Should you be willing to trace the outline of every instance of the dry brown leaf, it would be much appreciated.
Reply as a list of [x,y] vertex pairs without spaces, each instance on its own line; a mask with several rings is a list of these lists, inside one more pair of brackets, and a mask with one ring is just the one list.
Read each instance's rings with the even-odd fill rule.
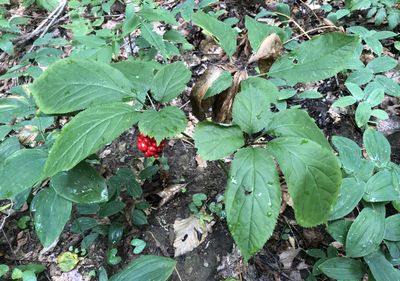
[[191,251],[195,248],[199,246],[204,241],[210,231],[211,234],[211,229],[214,222],[209,223],[205,222],[201,223],[200,219],[194,216],[189,217],[181,220],[177,219],[174,223],[174,227],[175,239],[173,245],[175,249],[175,257],[179,256]]
[[278,35],[274,33],[272,33],[264,39],[260,47],[255,54],[250,57],[249,62],[250,63],[256,62],[257,61],[264,60],[269,58],[273,58],[275,60],[279,55],[282,49],[282,43]]
[[187,184],[172,184],[174,185],[170,185],[161,191],[156,194],[162,198],[158,205],[158,207],[160,207],[164,205],[168,202],[181,190],[187,186]]
[[280,262],[282,263],[284,269],[290,269],[292,266],[293,261],[297,255],[298,255],[301,250],[302,249],[294,249],[292,248],[285,251],[280,254],[279,255]]
[[205,72],[201,75],[196,83],[192,89],[190,96],[190,100],[192,107],[194,116],[200,120],[205,120],[207,111],[211,108],[215,100],[215,96],[203,100],[203,98],[213,82],[217,80],[219,76],[223,73],[223,69],[219,67],[213,66],[209,66]]
[[218,95],[215,102],[213,106],[213,121],[221,123],[230,123],[232,118],[232,107],[234,99],[240,88],[240,82],[248,78],[248,74],[246,70],[241,70],[243,71],[238,71],[234,74],[233,79],[233,83],[231,87],[222,93]]
[[24,146],[28,146],[32,147],[36,144],[35,140],[39,133],[38,129],[36,127],[29,125],[24,127],[18,132],[18,136],[17,134],[19,140]]

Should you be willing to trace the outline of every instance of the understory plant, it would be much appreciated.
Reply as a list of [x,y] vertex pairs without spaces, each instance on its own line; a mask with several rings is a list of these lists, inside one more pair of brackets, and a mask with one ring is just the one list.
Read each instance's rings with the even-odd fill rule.
[[337,243],[339,249],[334,256],[326,256],[321,250],[315,249],[308,252],[315,257],[320,258],[314,266],[313,275],[307,280],[317,280],[312,276],[317,276],[322,273],[336,280],[360,280],[368,273],[368,279],[380,281],[400,280],[400,271],[393,266],[399,266],[400,256],[399,248],[400,238],[400,215],[398,215],[400,198],[400,166],[390,161],[391,151],[390,145],[386,138],[380,133],[369,127],[363,134],[363,143],[368,157],[364,157],[360,148],[354,141],[344,137],[334,136],[332,142],[338,152],[338,159],[342,165],[343,179],[337,202],[328,218],[327,231]]
[[[137,12],[133,2],[126,6],[124,23],[107,30],[99,28],[104,18],[97,19],[95,24],[81,17],[81,12],[88,7],[77,1],[71,1],[72,21],[68,26],[73,32],[71,57],[60,59],[61,53],[41,61],[35,56],[34,63],[41,66],[37,72],[23,74],[34,78],[33,83],[12,88],[8,96],[0,100],[0,153],[0,200],[10,200],[15,208],[20,208],[25,202],[29,201],[35,230],[40,241],[45,248],[53,247],[72,215],[80,215],[72,221],[71,232],[84,234],[82,248],[87,249],[99,235],[108,236],[107,262],[113,266],[121,261],[116,248],[124,229],[122,211],[126,205],[120,200],[121,194],[128,194],[135,204],[131,209],[132,222],[136,227],[147,223],[145,212],[150,206],[143,198],[140,184],[150,179],[164,163],[166,159],[154,160],[159,157],[166,140],[177,136],[186,129],[187,121],[185,113],[172,102],[183,92],[192,75],[187,66],[175,57],[192,46],[177,30],[176,12],[199,28],[223,49],[228,59],[233,61],[238,48],[237,41],[238,29],[232,27],[236,21],[221,22],[216,14],[207,12],[201,4],[181,6],[172,12],[159,8],[151,1],[144,1]],[[229,116],[223,120],[203,118],[195,127],[194,140],[198,153],[204,160],[221,160],[233,154],[225,195],[225,214],[219,201],[214,210],[227,219],[228,227],[246,262],[262,248],[274,231],[281,204],[281,171],[293,201],[296,220],[301,226],[310,227],[328,222],[343,186],[340,166],[328,141],[306,111],[288,107],[283,101],[291,97],[294,90],[280,87],[294,87],[298,84],[326,79],[351,68],[351,62],[359,59],[361,42],[359,36],[336,32],[326,32],[302,43],[291,40],[291,28],[266,25],[246,16],[247,38],[253,51],[246,67],[257,61],[257,75],[249,78],[246,71],[237,71],[233,77],[229,71],[221,71],[203,98],[224,98],[229,89],[235,88],[230,108],[219,111]],[[107,180],[99,172],[96,154],[126,131],[134,128],[139,129],[138,147],[148,157],[138,178],[126,169],[121,169]],[[175,267],[175,261],[168,258],[143,255],[109,280],[167,280]],[[131,33],[141,33],[136,38],[137,53],[131,47],[132,58],[121,61],[118,56],[124,38],[131,38]],[[27,126],[35,129],[26,133],[29,138],[22,148],[17,137],[9,137],[12,132],[20,132]],[[109,13],[109,7],[96,2],[91,11],[96,16]],[[153,22],[162,21],[171,28],[162,35],[154,31]],[[111,217],[112,221],[106,229],[96,218]],[[46,36],[36,44],[55,44],[51,36]],[[20,77],[16,68],[5,74],[9,77]],[[271,15],[291,17],[281,11]],[[21,68],[27,67],[32,61],[28,58]],[[304,96],[320,97],[315,91]],[[270,60],[269,66],[264,66],[265,60]]]

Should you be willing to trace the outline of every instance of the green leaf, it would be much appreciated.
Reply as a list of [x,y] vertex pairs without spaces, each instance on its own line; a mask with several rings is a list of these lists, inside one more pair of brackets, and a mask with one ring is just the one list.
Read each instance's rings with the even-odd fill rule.
[[391,152],[391,148],[390,144],[383,134],[369,127],[364,133],[363,138],[363,142],[367,153],[369,158],[374,162],[377,167],[385,167],[389,163],[390,159]]
[[389,281],[400,280],[400,271],[394,268],[392,264],[388,261],[382,253],[378,251],[367,256],[364,259],[372,273],[373,277],[378,281]]
[[253,77],[255,76],[247,78],[240,83],[241,91],[248,91],[255,88],[261,91],[269,93],[268,94],[268,98],[271,102],[276,103],[278,99],[278,89],[275,84],[270,81],[260,77]]
[[389,117],[388,112],[387,114],[384,110],[378,109],[373,109],[371,113],[371,115],[377,118],[382,120],[386,120],[390,118]]
[[204,99],[214,96],[220,93],[228,88],[232,85],[233,79],[229,71],[223,71],[220,75],[216,80],[212,82],[211,86],[208,89],[203,98]]
[[239,150],[236,154],[231,166],[225,197],[225,205],[227,216],[228,227],[246,262],[253,255],[261,249],[273,232],[280,209],[281,197],[279,178],[274,161],[270,154],[265,149],[259,148],[245,148]]
[[140,239],[133,239],[132,241],[131,239],[131,244],[134,248],[133,253],[135,254],[139,254],[143,251],[146,246],[146,242]]
[[140,22],[140,17],[136,14],[135,9],[135,5],[132,3],[130,3],[126,5],[125,12],[125,20],[123,21],[122,32],[122,36],[124,36],[124,37],[128,35],[135,30],[139,26]]
[[48,247],[56,240],[63,230],[66,223],[69,219],[71,214],[72,206],[71,202],[58,195],[52,188],[47,188],[42,190],[35,196],[34,215],[34,221],[35,229],[40,241],[44,247]]
[[185,130],[187,124],[187,120],[184,112],[177,107],[173,106],[169,106],[157,111],[150,109],[146,110],[141,116],[139,122],[139,130],[144,134],[148,136],[154,137],[159,144],[163,139],[174,137]]
[[4,276],[9,270],[9,266],[8,266],[4,264],[0,264],[0,277]]
[[386,94],[396,97],[399,97],[400,95],[400,85],[394,81],[394,80],[382,75],[376,75],[374,81],[378,83],[383,87]]
[[61,172],[54,175],[51,181],[52,186],[59,195],[75,203],[100,203],[108,200],[108,192],[105,180],[99,173],[88,164],[84,162],[82,162],[70,170],[65,172]]
[[338,197],[338,199],[328,220],[335,220],[343,217],[352,212],[362,198],[364,194],[365,190],[365,183],[360,181],[360,182],[353,178],[344,178],[342,183]]
[[351,83],[361,86],[359,85],[363,85],[371,81],[374,77],[374,75],[371,69],[367,68],[364,68],[357,70],[350,74],[347,79],[346,81],[346,85],[347,83]]
[[372,161],[364,159],[362,159],[361,162],[360,168],[354,172],[354,176],[358,179],[363,181],[366,182],[369,180],[372,175],[374,171],[374,164]]
[[29,271],[24,271],[22,277],[22,281],[37,281],[37,280],[36,276],[34,272],[27,270]]
[[52,64],[39,78],[35,80],[30,89],[41,111],[47,114],[58,114],[71,112],[84,109],[88,107],[100,104],[107,104],[111,102],[121,101],[127,97],[135,97],[131,90],[131,83],[121,72],[107,64],[91,60],[77,59],[65,59]]
[[75,233],[82,234],[86,231],[95,227],[99,224],[98,223],[96,219],[89,217],[80,217],[73,221],[73,222],[71,225],[71,226],[70,230]]
[[110,142],[120,135],[123,131],[129,128],[139,120],[140,113],[136,112],[128,105],[121,103],[114,103],[102,105],[94,106],[78,114],[68,123],[64,126],[51,149],[43,173],[43,177],[51,177],[59,172],[69,170],[81,161],[91,154],[95,152],[104,145]]
[[3,163],[0,163],[0,199],[9,199],[13,198],[18,194],[30,188],[41,181],[41,174],[47,158],[47,153],[39,149],[24,149],[15,152],[12,155],[5,159]]
[[108,217],[118,213],[125,208],[126,204],[120,201],[109,201],[102,206],[98,214],[99,214],[100,217]]
[[273,116],[269,126],[268,133],[276,136],[285,137],[299,137],[309,139],[317,143],[326,149],[331,150],[329,143],[323,134],[317,126],[314,121],[306,112],[298,109],[291,109],[273,114]]
[[151,22],[158,22],[162,21],[168,24],[175,25],[177,25],[177,23],[174,16],[170,11],[160,7],[152,8],[148,6],[143,6],[140,11],[140,16],[147,20]]
[[147,281],[151,280],[164,281],[168,280],[174,269],[177,262],[169,258],[157,256],[148,255],[146,256],[142,256],[132,262],[120,272],[112,276],[108,281]]
[[116,254],[118,254],[118,250],[115,248],[110,248],[106,253],[106,260],[108,264],[112,265],[116,265],[120,263],[122,259],[121,257]]
[[282,42],[284,42],[288,40],[291,34],[291,33],[284,29],[277,26],[269,25],[264,23],[258,22],[254,19],[246,15],[245,20],[245,26],[248,31],[248,38],[252,49],[255,54],[260,47],[265,38],[269,36],[270,34],[275,33],[279,36]]
[[119,70],[125,77],[129,79],[133,87],[133,89],[139,93],[146,93],[150,89],[152,81],[154,77],[154,72],[156,68],[156,64],[152,62],[138,61],[131,60],[122,61],[117,63],[111,64],[111,66]]
[[356,123],[358,127],[362,127],[367,124],[371,116],[372,112],[371,106],[366,102],[361,102],[357,107],[355,114],[355,117]]
[[397,60],[387,56],[382,56],[374,59],[368,63],[367,68],[371,69],[373,72],[374,73],[378,73],[387,71],[392,69],[396,67],[398,63],[397,64]]
[[19,118],[28,116],[34,113],[35,109],[34,105],[29,102],[25,97],[12,95],[5,98],[0,98],[0,123],[4,123],[8,124],[15,118]]
[[57,263],[60,268],[62,272],[68,272],[74,269],[79,262],[79,258],[77,254],[68,251],[61,254],[61,255],[57,257]]
[[132,223],[137,226],[140,226],[148,224],[147,216],[146,215],[143,210],[134,209],[132,212]]
[[[354,98],[359,101],[363,99],[365,94],[364,93],[362,89],[356,84],[350,82],[345,84],[346,87]],[[340,106],[343,107],[345,106]]]
[[162,102],[169,102],[175,98],[184,90],[186,85],[189,81],[191,77],[191,72],[187,68],[182,62],[175,62],[177,63],[167,64],[160,69],[155,76],[152,83],[151,90],[152,95],[157,101]]
[[141,35],[151,46],[155,47],[164,58],[169,58],[167,52],[165,43],[161,35],[160,35],[153,31],[153,27],[152,24],[148,23],[142,22],[140,32],[141,30]]
[[363,277],[365,273],[365,269],[363,264],[361,261],[349,258],[341,257],[337,257],[326,260],[323,263],[319,265],[319,269],[327,276],[333,279],[340,280],[359,280]]
[[56,9],[60,4],[60,0],[36,0],[37,5],[42,8],[48,11],[52,11]]
[[225,51],[230,58],[235,52],[236,50],[236,40],[237,35],[236,31],[227,24],[218,20],[215,18],[206,14],[206,13],[199,11],[192,15],[192,20],[194,24],[199,26],[214,37]]
[[357,99],[352,96],[345,96],[337,99],[332,105],[332,107],[341,107],[341,108],[349,106],[355,104],[357,101]]
[[[271,102],[267,91],[261,91],[256,88],[251,87],[246,90],[239,92],[236,96],[233,104],[232,113],[233,123],[238,125],[243,131],[249,134],[257,133],[258,132],[265,128],[268,123],[268,119],[270,118],[272,114],[270,110]],[[275,88],[275,87],[271,82],[271,86]]]
[[0,128],[0,142],[11,132],[12,128],[10,125],[1,125]]
[[353,222],[349,220],[342,219],[328,224],[327,231],[335,240],[345,245],[347,235],[350,228]]
[[400,195],[399,191],[395,188],[391,172],[387,170],[382,170],[374,175],[368,180],[366,188],[366,192],[364,196],[364,200],[368,202],[382,202],[396,200],[400,200]]
[[231,154],[244,145],[244,139],[243,134],[239,127],[235,126],[225,126],[205,121],[206,122],[201,122],[197,125],[195,130],[194,137],[195,145],[198,150],[199,155],[206,160],[216,160],[221,159]]
[[360,147],[353,141],[347,138],[339,136],[332,136],[332,142],[336,149],[339,153],[339,158],[341,162],[343,167],[346,171],[351,173],[357,171],[361,164],[362,155]]
[[0,144],[0,166],[4,161],[4,160],[15,152],[19,150],[21,146],[17,137],[10,137],[12,138],[8,138]]
[[376,89],[375,89],[370,92],[366,93],[366,97],[365,98],[367,103],[372,107],[374,107],[378,105],[383,102],[385,96],[384,93],[384,89],[382,88],[378,88]]
[[396,241],[400,241],[400,214],[396,214],[391,216],[390,216],[385,219],[385,229],[384,238],[385,240]]
[[348,257],[362,257],[367,255],[377,250],[379,246],[383,239],[384,232],[385,226],[385,206],[376,204],[369,207],[365,207],[359,214],[351,226],[346,239],[346,253]]
[[326,222],[337,197],[341,183],[341,172],[334,155],[327,149],[308,139],[296,137],[280,137],[270,142],[267,147],[271,153],[275,156],[284,175],[288,186],[289,191],[294,203],[295,217],[299,224],[305,227],[311,227]]
[[307,255],[317,258],[326,258],[326,255],[324,251],[320,249],[310,249],[306,250]]
[[320,94],[318,91],[310,90],[309,91],[305,91],[299,94],[299,98],[306,99],[315,99],[322,98],[321,92]]
[[344,33],[332,32],[317,36],[310,40],[303,43],[289,53],[278,59],[272,66],[269,72],[269,76],[273,77],[286,79],[289,83],[294,84],[300,82],[305,82],[322,80],[331,77],[346,68],[349,59],[351,59],[360,41],[358,37],[345,35]]

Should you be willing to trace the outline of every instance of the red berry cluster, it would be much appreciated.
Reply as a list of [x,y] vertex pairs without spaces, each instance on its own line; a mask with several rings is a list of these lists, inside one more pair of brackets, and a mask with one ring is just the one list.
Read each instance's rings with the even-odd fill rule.
[[158,147],[156,141],[153,137],[146,136],[141,133],[140,133],[137,139],[137,145],[138,149],[144,153],[146,157],[151,157],[152,155],[155,159],[159,157],[159,153],[161,153],[166,144],[166,140],[163,140]]

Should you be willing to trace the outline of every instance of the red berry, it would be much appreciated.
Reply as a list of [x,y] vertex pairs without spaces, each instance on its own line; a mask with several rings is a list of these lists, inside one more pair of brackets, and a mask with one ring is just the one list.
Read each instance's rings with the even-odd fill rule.
[[140,132],[137,138],[137,145],[138,149],[144,153],[146,157],[150,157],[153,156],[158,159],[160,153],[161,153],[166,144],[166,140],[162,140],[158,146],[155,138],[147,136],[141,133]]

